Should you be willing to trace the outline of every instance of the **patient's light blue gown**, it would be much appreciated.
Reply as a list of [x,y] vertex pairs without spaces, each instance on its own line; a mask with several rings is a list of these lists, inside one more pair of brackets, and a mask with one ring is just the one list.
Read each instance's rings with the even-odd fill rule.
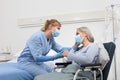
[[[50,67],[43,63],[46,61],[49,61],[60,58],[63,56],[60,53],[62,52],[64,48],[60,45],[56,43],[53,37],[47,40],[46,35],[45,37],[45,33],[40,30],[38,31],[32,35],[28,41],[27,42],[25,47],[18,58],[18,67],[23,69],[27,71],[33,75],[34,76],[42,74],[51,72],[53,70]],[[46,56],[50,50],[51,49],[55,50],[58,54],[54,56]]]

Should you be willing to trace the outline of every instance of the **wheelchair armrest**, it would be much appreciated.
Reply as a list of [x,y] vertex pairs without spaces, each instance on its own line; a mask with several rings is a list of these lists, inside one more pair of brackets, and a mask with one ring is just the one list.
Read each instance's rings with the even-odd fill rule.
[[85,69],[85,68],[95,70],[101,67],[102,64],[101,63],[97,63],[95,64],[84,64],[80,66],[82,67],[80,68]]
[[72,64],[72,61],[67,61],[69,62],[59,62],[54,64],[58,66],[56,67],[63,68],[67,66],[67,65]]

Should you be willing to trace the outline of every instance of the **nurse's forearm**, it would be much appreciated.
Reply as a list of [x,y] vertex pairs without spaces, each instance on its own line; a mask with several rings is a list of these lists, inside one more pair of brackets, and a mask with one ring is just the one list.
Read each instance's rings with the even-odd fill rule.
[[56,55],[52,56],[46,56],[36,57],[36,61],[39,62],[43,62],[50,61],[64,57],[61,55],[63,54],[57,53]]
[[42,56],[40,57],[36,57],[35,61],[38,62],[43,62],[50,61],[54,60],[54,57],[52,56]]

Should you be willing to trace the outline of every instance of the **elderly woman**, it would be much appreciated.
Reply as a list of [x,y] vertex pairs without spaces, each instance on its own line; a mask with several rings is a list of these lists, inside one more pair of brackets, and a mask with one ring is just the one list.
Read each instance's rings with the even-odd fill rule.
[[[60,72],[55,72],[44,75],[38,76],[34,79],[37,80],[72,80],[74,75],[72,74],[75,73],[77,69],[79,69],[81,64],[93,63],[93,65],[96,61],[99,51],[99,49],[96,43],[94,43],[94,39],[90,31],[87,27],[79,27],[81,28],[77,28],[76,34],[75,41],[74,45],[70,51],[66,50],[64,51],[66,52],[62,53],[63,56],[69,58],[67,59],[72,61],[72,64],[67,66],[66,68],[62,69],[62,70],[61,74]],[[91,80],[92,80],[92,75],[88,74],[91,72],[86,72],[88,73],[84,73],[80,75],[83,76],[87,77]],[[51,79],[50,77],[51,75]]]
[[[69,52],[66,51],[66,52],[62,54],[64,56],[71,60],[80,65],[83,64],[91,63],[95,63],[96,58],[98,54],[98,47],[96,43],[92,43],[94,42],[94,39],[90,31],[87,27],[79,27],[81,28],[77,28],[75,40],[75,43],[71,51]],[[79,47],[77,46],[82,45]]]

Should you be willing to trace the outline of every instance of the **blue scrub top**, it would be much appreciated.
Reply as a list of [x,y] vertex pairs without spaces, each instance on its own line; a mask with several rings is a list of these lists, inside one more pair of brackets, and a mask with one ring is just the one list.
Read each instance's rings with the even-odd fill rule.
[[[48,61],[53,60],[53,57],[51,56],[46,56],[50,50],[51,49],[55,50],[56,52],[60,52],[60,51],[62,48],[62,46],[56,43],[53,37],[51,37],[51,38],[47,40],[45,33],[42,31],[40,30],[38,31],[32,35],[28,41],[27,42],[25,47],[18,58],[18,62],[22,63],[25,62],[34,62],[38,64],[40,64],[45,61],[50,60]],[[43,60],[46,59],[47,58],[47,60]]]

